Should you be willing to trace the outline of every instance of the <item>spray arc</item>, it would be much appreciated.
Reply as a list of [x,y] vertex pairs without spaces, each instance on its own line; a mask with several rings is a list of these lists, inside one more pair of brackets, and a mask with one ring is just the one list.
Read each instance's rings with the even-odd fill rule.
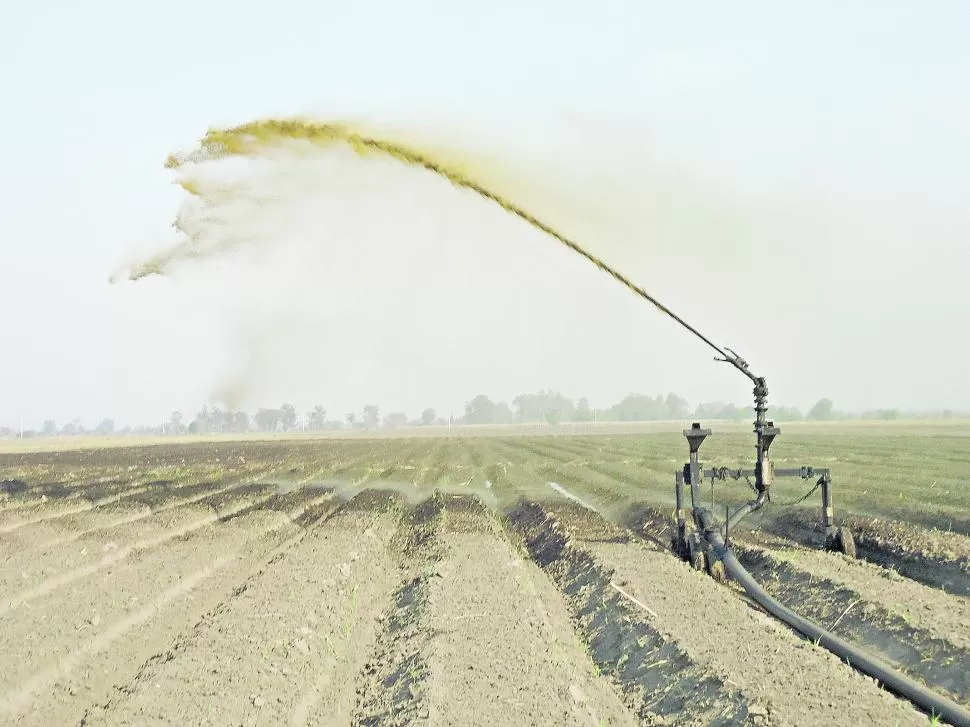
[[[763,508],[770,500],[770,488],[776,478],[789,477],[807,480],[817,478],[816,484],[802,500],[821,488],[821,514],[826,548],[856,558],[855,540],[850,530],[835,523],[830,469],[810,466],[787,469],[775,469],[769,455],[770,447],[781,430],[766,418],[768,389],[765,378],[754,375],[746,361],[730,348],[720,348],[637,286],[628,286],[662,310],[719,354],[714,360],[730,364],[752,382],[755,414],[756,456],[753,469],[730,470],[723,467],[704,470],[699,458],[699,449],[711,432],[698,422],[683,432],[689,447],[689,460],[675,476],[675,489],[677,528],[671,544],[675,553],[697,570],[705,571],[721,583],[731,577],[752,599],[773,616],[874,679],[885,687],[936,717],[958,727],[970,727],[970,710],[899,672],[888,664],[798,614],[771,596],[742,565],[730,547],[730,531],[746,516]],[[705,477],[714,481],[728,477],[753,479],[754,499],[725,514],[723,529],[719,527],[713,512],[702,505],[700,486]],[[693,531],[689,532],[684,500],[685,486],[690,488]]]
[[[715,360],[730,364],[753,383],[756,445],[755,463],[752,469],[702,468],[698,451],[711,432],[697,423],[683,432],[689,444],[689,462],[675,475],[676,533],[671,544],[676,555],[719,580],[733,579],[769,613],[914,704],[952,724],[970,727],[970,711],[914,681],[885,663],[790,610],[767,593],[739,562],[730,545],[730,534],[742,519],[771,502],[770,489],[776,479],[786,477],[817,481],[806,497],[821,489],[821,516],[826,548],[854,558],[855,543],[851,532],[835,523],[832,499],[832,478],[829,469],[808,466],[792,469],[775,469],[770,458],[770,449],[780,430],[768,417],[766,378],[753,374],[747,362],[731,349],[716,344],[627,277],[584,248],[496,191],[486,188],[462,170],[414,147],[368,134],[344,124],[331,124],[300,120],[263,120],[224,130],[212,130],[203,139],[198,150],[189,155],[172,155],[165,166],[172,168],[235,156],[259,157],[281,143],[296,142],[324,149],[340,143],[363,157],[378,155],[436,174],[457,187],[475,193],[546,234],[591,263],[682,326],[716,353]],[[702,505],[700,487],[703,480],[729,477],[753,479],[754,499],[727,513],[722,528],[712,511]],[[224,249],[209,250],[194,246],[190,243],[165,251],[129,272],[130,279],[165,273],[168,265],[182,258],[198,258],[223,253]],[[181,185],[190,194],[207,203],[207,193],[187,179]],[[687,516],[684,498],[685,488],[690,488],[690,520]]]

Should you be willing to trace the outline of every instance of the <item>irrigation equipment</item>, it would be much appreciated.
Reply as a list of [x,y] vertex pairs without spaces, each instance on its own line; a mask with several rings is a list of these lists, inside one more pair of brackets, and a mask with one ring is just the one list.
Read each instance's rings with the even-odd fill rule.
[[[770,447],[780,431],[767,417],[767,388],[764,378],[753,375],[747,363],[731,349],[721,348],[639,286],[585,248],[499,194],[484,187],[461,172],[413,148],[353,131],[344,125],[319,124],[298,120],[266,120],[230,129],[210,131],[196,154],[171,157],[166,166],[177,168],[190,161],[197,162],[229,156],[254,156],[271,141],[295,140],[325,145],[335,142],[346,143],[358,153],[379,152],[409,166],[420,167],[450,181],[453,185],[475,192],[571,249],[671,318],[717,353],[717,360],[731,364],[754,383],[756,450],[754,470],[733,471],[722,468],[703,471],[697,452],[710,431],[696,424],[684,432],[690,446],[690,462],[676,475],[677,529],[673,544],[677,553],[697,567],[722,580],[730,576],[770,613],[871,676],[890,689],[954,725],[970,727],[970,711],[908,679],[880,661],[798,615],[771,597],[740,564],[730,547],[730,532],[745,516],[762,508],[770,501],[770,487],[776,477],[817,478],[815,489],[822,489],[822,520],[828,548],[854,557],[855,547],[851,532],[835,525],[831,497],[831,475],[828,469],[808,467],[775,470],[769,456]],[[722,534],[713,513],[701,504],[700,487],[703,476],[721,480],[729,476],[753,478],[756,498],[727,514]],[[129,273],[132,279],[163,272],[165,266],[186,249],[180,247],[157,256]],[[684,485],[691,487],[693,531],[688,535],[683,499]],[[183,185],[191,194],[200,194],[189,180]]]
[[[714,360],[730,364],[753,383],[756,444],[756,458],[753,470],[730,470],[726,468],[703,469],[699,459],[699,448],[711,432],[697,423],[683,432],[689,443],[689,462],[675,476],[677,530],[672,543],[675,552],[697,569],[705,571],[721,582],[730,578],[739,584],[751,598],[769,613],[809,639],[840,657],[848,664],[870,676],[887,689],[907,699],[926,712],[957,727],[970,727],[970,710],[902,674],[891,666],[793,611],[772,597],[740,563],[730,546],[730,533],[744,517],[763,508],[770,500],[770,487],[777,477],[817,478],[816,484],[802,500],[821,488],[822,506],[821,511],[826,548],[856,558],[856,547],[851,531],[835,524],[832,500],[832,482],[830,469],[806,466],[795,469],[775,469],[769,455],[770,447],[781,430],[766,418],[768,389],[765,378],[754,375],[746,361],[730,348],[718,346],[639,286],[571,241],[566,242],[571,247],[640,297],[648,301],[719,354]],[[712,511],[703,506],[700,488],[703,478],[724,479],[728,476],[754,478],[755,498],[727,514],[722,532]],[[683,497],[684,485],[690,486],[693,531],[688,534]]]
[[[689,460],[675,477],[675,486],[677,529],[673,544],[675,552],[699,570],[705,570],[720,581],[724,579],[722,548],[714,545],[711,536],[717,529],[713,513],[701,504],[700,484],[705,480],[711,481],[746,478],[757,496],[726,515],[722,539],[726,545],[732,530],[744,517],[762,508],[771,500],[770,489],[776,478],[786,477],[807,480],[817,478],[815,486],[800,501],[804,500],[820,488],[822,501],[821,516],[826,548],[856,558],[854,537],[849,529],[835,524],[832,500],[832,482],[830,469],[806,466],[776,470],[768,454],[772,443],[781,431],[767,417],[767,389],[764,378],[752,377],[754,381],[756,452],[754,469],[734,469],[715,467],[705,470],[699,460],[699,449],[711,432],[696,422],[683,433],[689,444]],[[696,529],[688,535],[684,499],[684,486],[690,487],[692,519]],[[746,369],[743,359],[735,358]]]
[[[816,484],[802,500],[821,488],[821,516],[826,548],[856,558],[855,544],[851,531],[835,524],[831,493],[832,481],[829,469],[810,466],[787,469],[775,469],[769,455],[770,447],[781,430],[767,419],[767,387],[763,378],[752,375],[745,361],[728,348],[728,356],[718,360],[729,362],[754,381],[756,452],[754,469],[703,468],[699,458],[699,449],[711,432],[696,422],[683,432],[689,447],[689,460],[675,476],[675,489],[677,528],[672,540],[673,550],[696,570],[705,571],[721,583],[729,579],[738,583],[752,599],[768,612],[817,644],[837,655],[849,664],[875,679],[887,689],[907,699],[928,713],[958,727],[970,727],[970,711],[958,704],[900,673],[891,666],[793,611],[771,596],[740,563],[730,547],[730,533],[744,517],[764,507],[770,500],[770,488],[776,478],[789,477],[807,480],[817,478]],[[729,477],[754,479],[755,498],[726,514],[723,531],[718,525],[713,512],[702,504],[701,483],[708,479],[712,482]],[[684,500],[685,485],[690,488],[693,529],[689,532]]]

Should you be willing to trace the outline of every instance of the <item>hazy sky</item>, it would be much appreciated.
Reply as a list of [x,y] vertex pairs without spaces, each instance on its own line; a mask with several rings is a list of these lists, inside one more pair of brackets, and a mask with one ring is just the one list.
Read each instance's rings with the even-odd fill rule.
[[611,261],[718,342],[739,350],[768,381],[774,403],[804,406],[829,395],[840,409],[970,407],[966,375],[970,258],[970,45],[970,4],[959,2],[810,3],[513,2],[274,2],[38,2],[5,8],[0,40],[0,263],[3,307],[0,358],[0,425],[110,416],[121,422],[148,423],[228,397],[248,409],[290,401],[301,408],[321,403],[336,417],[370,402],[415,414],[428,405],[447,415],[480,390],[500,398],[549,386],[606,406],[631,391],[747,403],[751,387],[670,321],[551,240],[421,172],[330,153],[229,170],[277,200],[268,210],[238,206],[229,225],[255,239],[240,255],[178,267],[173,276],[111,285],[107,278],[124,263],[178,241],[170,225],[185,197],[162,164],[170,152],[192,148],[208,127],[295,114],[365,118],[473,152],[480,174]]

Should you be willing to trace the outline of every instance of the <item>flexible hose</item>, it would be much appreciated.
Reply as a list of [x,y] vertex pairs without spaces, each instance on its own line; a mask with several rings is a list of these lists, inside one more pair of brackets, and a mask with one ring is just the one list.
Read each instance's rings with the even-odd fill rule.
[[955,727],[970,727],[970,711],[953,701],[932,691],[915,681],[901,674],[885,663],[794,612],[772,597],[739,562],[730,548],[726,548],[718,532],[709,534],[710,543],[723,549],[723,560],[727,573],[742,586],[747,594],[772,615],[846,661],[852,666],[872,677],[891,691],[907,699]]
[[[691,487],[695,521],[704,536],[722,558],[726,570],[732,579],[739,583],[748,595],[772,615],[876,680],[890,690],[956,727],[970,727],[970,711],[953,701],[930,690],[881,661],[796,613],[771,596],[741,564],[717,528],[713,514],[706,508],[696,506],[700,499],[699,485],[695,481]],[[766,500],[766,492],[762,491],[756,499],[740,507],[729,517],[728,526],[729,531],[746,515],[761,508]]]

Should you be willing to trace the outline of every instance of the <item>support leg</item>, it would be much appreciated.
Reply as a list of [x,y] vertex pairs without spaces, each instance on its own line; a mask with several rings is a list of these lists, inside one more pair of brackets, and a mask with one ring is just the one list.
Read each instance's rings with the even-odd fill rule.
[[677,529],[673,545],[674,550],[683,560],[688,560],[689,556],[687,546],[686,519],[683,500],[684,480],[682,472],[677,472],[675,478],[676,515],[677,523]]
[[835,533],[834,516],[834,510],[832,505],[831,488],[831,480],[830,475],[826,474],[821,477],[822,501],[822,523],[825,536],[827,541],[834,537]]
[[822,497],[823,501],[822,514],[822,520],[826,541],[826,547],[831,550],[845,554],[852,558],[856,558],[856,549],[853,535],[847,527],[834,525],[834,510],[832,505],[831,486],[831,477],[827,474],[822,477]]

